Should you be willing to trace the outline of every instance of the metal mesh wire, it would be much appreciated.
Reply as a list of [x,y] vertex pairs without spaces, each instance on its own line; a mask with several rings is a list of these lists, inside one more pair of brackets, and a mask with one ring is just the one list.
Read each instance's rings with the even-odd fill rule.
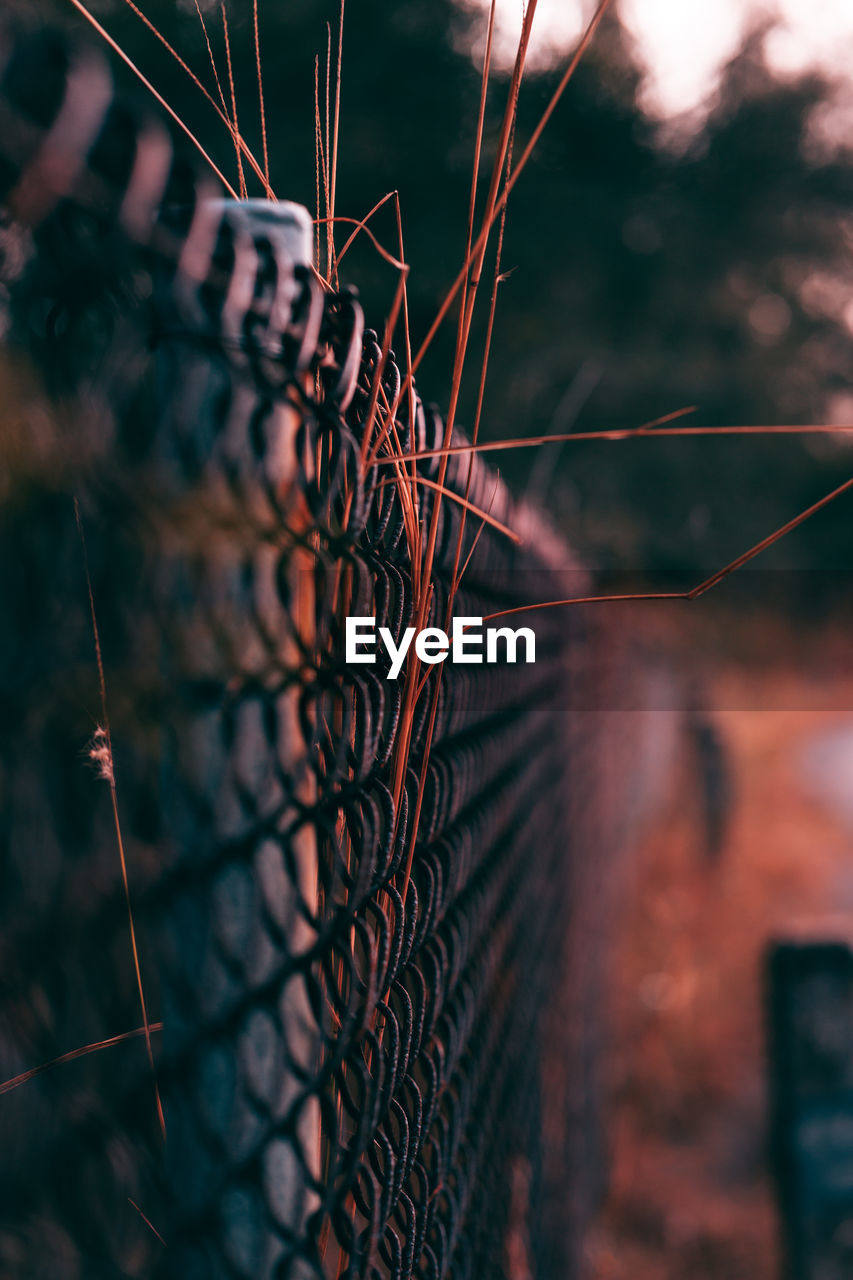
[[[80,757],[98,699],[86,589],[69,496],[79,496],[105,657],[118,797],[142,958],[168,1133],[164,1156],[142,1037],[55,1068],[0,1098],[11,1127],[0,1158],[0,1266],[7,1276],[354,1277],[567,1277],[577,1269],[582,1228],[602,1179],[595,1058],[602,1024],[600,947],[609,860],[627,811],[604,776],[601,718],[578,708],[607,705],[616,641],[592,611],[536,614],[536,665],[445,666],[427,760],[432,686],[418,701],[405,751],[404,677],[344,661],[343,615],[373,615],[397,637],[413,618],[416,576],[399,487],[380,463],[362,466],[362,439],[382,352],[352,293],[326,293],[265,225],[235,216],[182,161],[161,126],[113,97],[103,63],[49,34],[0,41],[0,185],[10,217],[5,233],[8,395],[3,582],[2,934],[5,960],[0,1029],[3,1077],[141,1023],[107,789]],[[473,552],[452,609],[474,617],[576,591],[581,576],[567,549],[474,458],[469,500],[524,535],[521,547],[469,515],[461,555]],[[443,626],[460,526],[458,503],[440,505],[430,621]],[[404,451],[440,446],[444,423],[419,401],[402,401],[397,427]],[[470,454],[452,457],[445,484],[461,496],[468,486]],[[386,401],[395,402],[401,374],[392,356],[381,378]],[[423,485],[416,495],[424,528],[438,499]],[[19,373],[24,357],[38,373],[38,392]],[[418,475],[435,481],[439,460],[420,461]]]

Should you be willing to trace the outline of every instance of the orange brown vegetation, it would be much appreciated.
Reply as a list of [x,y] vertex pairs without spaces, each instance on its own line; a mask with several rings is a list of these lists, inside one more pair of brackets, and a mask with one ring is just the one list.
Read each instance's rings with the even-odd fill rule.
[[617,942],[615,994],[616,1043],[611,1064],[616,1103],[612,1137],[611,1191],[588,1250],[593,1280],[776,1280],[782,1271],[768,1157],[762,956],[769,939],[789,932],[799,918],[839,916],[838,884],[850,857],[853,832],[810,788],[801,764],[809,743],[853,721],[853,679],[839,675],[837,659],[847,645],[838,635],[822,638],[807,663],[805,645],[798,656],[768,668],[745,661],[722,672],[716,681],[717,722],[729,747],[736,792],[727,848],[717,865],[704,861],[696,841],[695,820],[682,788],[640,849],[636,881]]

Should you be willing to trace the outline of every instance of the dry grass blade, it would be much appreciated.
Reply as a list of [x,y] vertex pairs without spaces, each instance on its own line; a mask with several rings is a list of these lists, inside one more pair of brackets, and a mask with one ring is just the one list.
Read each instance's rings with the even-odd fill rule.
[[[217,111],[227,128],[232,139],[237,159],[238,171],[242,174],[240,167],[240,138],[236,125],[229,112],[211,43],[206,22],[198,0],[194,0],[196,13],[199,19],[207,50],[209,60],[214,80],[221,104]],[[242,181],[240,187],[242,196],[243,186]]]
[[[475,447],[478,443],[493,334],[499,285],[502,281],[501,268],[507,209],[505,204],[500,220],[486,335],[480,373],[477,402],[472,433],[472,443]],[[451,585],[448,600],[448,625],[459,581],[459,567],[465,532],[465,511],[463,510],[455,553]],[[516,100],[507,152],[507,172],[511,169],[517,110]],[[473,475],[474,456],[471,452],[468,461],[465,494],[465,498],[469,498]]]
[[[493,284],[484,350],[481,366],[477,405],[472,433],[472,442],[475,446],[478,440],[495,315],[505,228],[506,206],[501,217],[494,269]],[[496,0],[492,0],[482,76],[474,171],[471,195],[466,256],[470,253],[473,231],[477,177],[478,173],[490,64]],[[459,569],[466,525],[465,516],[467,512],[463,509],[455,552],[447,609],[448,625],[459,581]],[[516,96],[514,103],[507,150],[507,171],[511,166],[518,100]],[[473,474],[474,458],[473,452],[469,457],[464,498],[469,499]],[[466,305],[466,294],[464,291],[460,309],[464,312]]]
[[[336,74],[335,88],[334,121],[331,156],[330,203],[330,217],[334,227],[336,201],[340,114],[342,73],[342,56],[345,4],[345,0],[341,0],[339,19]],[[339,259],[335,256],[335,285],[339,284],[338,275]]]
[[224,36],[226,60],[229,81],[231,104],[231,115],[238,171],[238,178],[241,198],[246,199],[248,194],[242,160],[241,152],[237,139],[239,135],[239,127],[232,58],[231,53],[229,24],[224,0],[220,0],[220,9]]
[[371,450],[371,437],[376,414],[382,381],[389,357],[393,334],[402,305],[409,268],[407,264],[402,264],[391,310],[386,322],[380,359],[373,376],[370,398],[365,416],[361,446],[361,457],[363,463],[370,457],[375,457],[395,419],[392,413],[388,412],[385,425],[378,435],[375,444]]
[[[451,388],[444,433],[443,447],[448,448],[451,442],[477,291],[490,229],[493,224],[496,198],[506,160],[537,0],[531,0],[525,14],[491,179],[482,229],[475,246],[467,255],[462,277],[467,280],[470,259],[474,268],[467,289],[465,309],[460,309]],[[441,493],[433,508],[423,567],[424,580],[429,581],[431,574],[440,516]],[[444,485],[448,461],[447,456],[441,456],[437,483]],[[424,624],[424,615],[422,610],[417,624],[422,628]],[[411,367],[414,374],[419,362],[416,356]]]
[[101,737],[102,745],[97,748],[102,777],[108,782],[124,892],[128,916],[131,949],[143,1022],[144,1037],[152,1075],[159,1123],[164,1141],[166,1137],[166,1128],[151,1039],[151,1033],[140,963],[129,884],[125,851],[118,809],[117,793],[103,660],[85,539],[78,501],[74,498],[75,519],[82,548],[89,605],[95,649],[102,717]]
[[319,96],[319,56],[316,54],[314,66],[314,104],[315,150],[316,215],[315,220],[315,269],[320,272],[320,232],[322,219],[321,212],[321,144]]
[[[481,88],[475,139],[475,144],[471,183],[465,256],[466,260],[470,257],[473,238],[477,189],[479,182],[479,177],[491,60],[495,16],[496,0],[491,0],[489,18],[481,79]],[[461,297],[461,311],[465,311],[467,296],[467,279]]]
[[[848,434],[853,433],[853,424],[806,424],[802,425],[783,424],[779,425],[739,425],[700,427],[687,427],[678,429],[654,431],[653,435],[668,436],[699,436],[718,435],[724,436],[739,435],[775,435]],[[619,438],[618,432],[609,433],[615,439]],[[639,434],[638,430],[629,434]]]
[[693,600],[706,593],[726,577],[750,561],[834,501],[844,493],[853,487],[853,478],[850,478],[807,508],[782,526],[691,590],[686,595],[687,599]]
[[[457,591],[475,552],[481,536],[488,522],[486,516],[490,514],[500,483],[500,477],[497,473],[488,508],[480,522],[465,561],[454,580],[454,591]],[[418,686],[416,702],[420,696],[430,676],[437,668],[433,667],[428,667]],[[449,630],[449,610],[448,620],[444,630]],[[440,674],[443,669],[440,665],[437,669]]]
[[[485,245],[490,230],[529,160],[531,154],[582,58],[612,0],[601,0],[568,67],[541,117],[530,139],[494,207],[489,213],[466,261],[455,279],[413,360],[413,368],[416,372],[453,302],[466,280],[472,264]],[[528,18],[534,5],[530,5]]]
[[[331,217],[328,160],[328,146],[324,144],[324,127],[320,104],[320,88],[319,55],[315,55],[314,74],[314,106],[316,181],[316,265],[319,272],[321,269],[320,254],[320,226],[326,226],[326,271],[320,275],[327,287],[332,277],[333,240],[330,222]],[[321,188],[325,203],[326,217],[321,215]],[[328,78],[326,92],[327,104],[327,113],[326,131],[328,135]],[[327,73],[330,54],[327,57]]]
[[334,260],[334,231],[330,184],[331,148],[330,98],[331,70],[331,56],[332,40],[330,23],[326,22],[327,39],[326,62],[325,95],[325,154],[327,162],[326,203],[327,216],[326,223],[327,247],[327,277],[331,283],[335,275],[333,264]]
[[[406,280],[403,292],[403,322],[405,349],[405,368],[404,373],[409,390],[409,420],[410,430],[414,435],[416,416],[416,400],[413,380],[411,375],[412,357],[407,288]],[[401,261],[405,259],[402,217],[399,195],[395,190],[395,209],[398,237],[398,250]],[[420,523],[415,519],[415,536],[411,544],[412,562],[419,569],[421,558]],[[417,464],[413,461],[407,475],[411,488],[411,500],[417,506]],[[413,577],[413,587],[416,591],[421,588],[417,571]]]
[[[467,568],[486,523],[495,524],[490,514],[497,491],[497,479],[487,512],[482,514],[481,523],[460,573],[460,563],[464,540],[467,510],[474,510],[469,501],[473,472],[474,457],[472,452],[469,458],[461,521],[456,544],[445,618],[445,630],[449,631],[454,603],[462,576]],[[471,441],[476,445],[479,432],[497,300],[505,226],[506,205],[501,217],[487,330],[478,391],[478,399]],[[413,822],[408,868],[409,874],[419,824],[421,808],[421,795],[424,789],[434,733],[440,687],[444,668],[440,666],[434,683],[428,730],[420,770],[418,794]],[[494,8],[494,2],[491,7],[489,33],[484,64],[477,155],[479,161],[479,147],[489,66]],[[507,170],[511,164],[517,105],[517,95],[514,102],[506,159]],[[474,199],[475,191],[472,187],[468,247],[469,251],[473,227]],[[418,687],[415,702],[420,697],[430,673],[426,673]]]
[[178,64],[215,109],[219,110],[211,95],[199,78],[159,29],[137,5],[131,0],[122,0],[131,11],[148,29]]
[[555,443],[619,442],[642,438],[698,438],[744,436],[787,436],[791,437],[815,435],[853,435],[853,424],[755,425],[738,425],[683,427],[658,427],[695,411],[695,407],[691,406],[672,413],[636,428],[620,428],[573,432],[451,446],[398,455],[384,455],[376,460],[379,465],[393,462],[416,461],[443,455],[492,452],[534,447]]
[[132,1198],[128,1197],[128,1202],[139,1215],[143,1221],[164,1247],[166,1247],[166,1241],[151,1221],[136,1202]]
[[[487,522],[483,519],[480,523],[465,560],[455,580],[455,586],[457,590],[460,583],[465,574],[473,556],[483,531]],[[496,473],[495,483],[487,510],[490,515],[500,482],[500,474]]]
[[678,592],[659,592],[582,596],[553,601],[517,606],[488,615],[481,620],[484,622],[514,614],[567,605],[632,601],[671,600],[693,601],[701,597],[721,582],[845,493],[853,488],[853,477],[837,487],[691,589]]
[[[695,406],[688,406],[659,417],[636,428],[624,428],[609,430],[582,432],[573,432],[482,442],[474,440],[468,444],[419,451],[408,455],[391,456],[385,455],[377,461],[384,463],[393,461],[420,460],[444,455],[448,456],[535,447],[547,444],[601,440],[622,440],[651,435],[653,428],[695,412]],[[714,428],[697,428],[697,433],[712,435]],[[682,434],[682,431],[655,431],[654,435]]]
[[214,80],[221,104],[221,115],[229,129],[233,133],[233,124],[228,113],[228,109],[223,89],[211,43],[206,21],[198,0],[194,0],[196,13],[200,23]]
[[235,134],[231,121],[228,115],[203,17],[196,3],[196,8],[201,21],[214,74],[221,101],[221,107],[216,101],[199,78],[151,20],[138,7],[133,0],[123,0],[127,6],[155,37],[177,63],[206,99],[228,130],[235,144],[242,152],[247,162],[263,184],[269,198],[275,198],[269,185],[268,176],[261,169],[244,140],[239,134]]
[[[317,267],[320,271],[320,225],[326,226],[326,270],[321,276],[326,286],[330,284],[332,276],[333,240],[330,222],[331,218],[328,161],[328,151],[323,139],[324,130],[320,105],[319,56],[316,54],[314,83],[315,95],[315,130],[317,193],[317,214],[316,218],[317,236]],[[321,189],[325,202],[326,216],[322,218],[320,201]]]
[[[450,445],[479,281],[496,199],[510,144],[528,44],[537,2],[532,0],[524,16],[521,34],[488,193],[483,227],[475,250],[466,248],[466,261],[463,273],[466,282],[465,305],[460,308],[450,396],[442,446]],[[423,628],[427,619],[431,594],[430,586],[448,458],[442,455],[437,478],[438,495],[433,507],[421,571],[422,586],[417,612],[417,627]],[[404,904],[407,898],[420,815],[423,786],[435,726],[440,676],[434,687],[414,815],[410,833],[401,892]],[[413,662],[404,696],[404,719],[413,720],[418,691],[417,665]],[[393,794],[395,803],[399,803],[410,740],[410,730],[405,741],[405,755],[398,761]],[[393,420],[404,389],[402,385],[389,415]],[[489,62],[484,59],[482,94],[485,93]],[[412,381],[418,358],[412,362],[408,382]],[[473,270],[469,283],[467,274],[472,260]],[[453,572],[458,569],[458,553]]]
[[131,59],[83,4],[81,0],[69,0],[70,4],[75,8],[113,51],[127,66],[188,138],[220,181],[225,189],[234,199],[238,198],[237,193],[202,145],[175,110],[168,103]]
[[[528,145],[519,164],[507,179],[501,196],[497,198],[497,185],[503,168],[535,5],[533,0],[525,15],[516,63],[482,229],[440,310],[411,365],[406,384],[410,386],[416,370],[458,291],[467,282],[469,270],[474,265],[470,294],[476,295],[476,285],[491,227],[505,205],[510,191],[532,152],[532,146]],[[404,694],[400,748],[394,760],[392,793],[395,805],[399,805],[407,762],[418,682],[415,664],[411,665]],[[450,402],[443,446],[446,451],[452,437],[453,421],[473,308],[474,296],[466,296],[467,315],[461,312]],[[611,0],[603,0],[596,11],[565,74],[534,135],[534,145],[576,68]],[[440,493],[433,512],[426,549],[421,567],[422,585],[417,613],[419,626],[423,626],[428,609],[429,585],[438,526]],[[413,836],[409,841],[402,890],[404,902],[410,879],[414,845]],[[406,388],[402,386],[389,413],[393,419]],[[443,455],[437,482],[443,484],[446,472],[447,457]],[[431,710],[428,739],[434,728],[436,707],[435,702]]]
[[[146,1027],[142,1026],[127,1032],[79,1047],[6,1080],[0,1084],[0,1096],[10,1092],[42,1074],[54,1068],[71,1062],[88,1055],[146,1035]],[[149,1025],[147,1031],[152,1034],[162,1031],[163,1023],[157,1022]]]
[[[356,228],[348,238],[343,249],[336,259],[336,267],[339,267],[341,259],[360,234],[365,233],[382,258],[397,270],[403,270],[407,265],[387,250],[369,228],[367,224],[372,216],[391,199],[398,194],[393,191],[386,194],[363,219],[358,219],[340,215],[335,218],[335,222],[354,226]],[[325,225],[330,219],[319,217],[316,221],[319,226]]]
[[[465,303],[460,308],[451,390],[446,420],[444,446],[449,445],[452,435],[477,293],[490,231],[493,224],[497,197],[513,130],[527,50],[536,9],[536,0],[531,0],[525,15],[490,182],[482,230],[474,247],[466,246],[463,293]],[[488,63],[484,62],[483,78],[488,76]],[[418,356],[412,363],[415,370],[418,365]],[[438,477],[443,481],[443,464]],[[469,264],[472,273],[468,278]]]
[[522,173],[538,143],[541,136],[564,93],[610,5],[613,0],[601,0],[590,21],[575,52],[520,157],[517,166],[509,176],[506,185],[498,203],[499,209],[503,206]]
[[268,146],[265,107],[265,99],[263,83],[259,27],[258,0],[253,0],[253,29],[259,101],[264,176],[267,188],[269,189],[269,169]]
[[688,598],[688,592],[638,592],[576,596],[554,601],[539,602],[512,607],[484,616],[481,621],[485,623],[495,619],[545,609],[549,609],[572,605],[610,603],[636,601],[684,600]]
[[[501,522],[460,494],[451,489],[425,477],[417,477],[415,483],[440,493],[444,496],[460,505],[465,511],[470,512],[520,546],[522,540],[518,534],[508,526]],[[396,478],[389,478],[378,483],[371,492],[399,482]]]

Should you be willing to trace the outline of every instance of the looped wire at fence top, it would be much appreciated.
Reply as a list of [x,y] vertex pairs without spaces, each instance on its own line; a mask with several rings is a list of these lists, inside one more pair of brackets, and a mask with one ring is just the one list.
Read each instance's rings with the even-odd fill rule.
[[[595,717],[568,714],[572,692],[613,678],[607,654],[615,643],[593,611],[539,611],[535,664],[444,665],[413,699],[414,661],[393,681],[382,649],[373,667],[344,662],[344,617],[371,616],[398,641],[424,596],[422,546],[412,534],[437,519],[428,624],[444,627],[451,595],[455,615],[480,616],[576,593],[580,572],[567,548],[471,454],[452,455],[438,500],[439,458],[386,466],[380,456],[441,448],[445,427],[437,411],[404,394],[402,370],[364,320],[354,292],[328,290],[299,249],[299,212],[229,203],[181,157],[161,123],[114,94],[102,59],[51,33],[23,34],[0,28],[0,142],[7,409],[3,588],[2,923],[4,954],[0,1049],[3,1077],[141,1025],[125,898],[104,786],[84,759],[98,697],[91,620],[70,495],[78,497],[104,658],[114,772],[166,1139],[159,1132],[151,1070],[141,1035],[87,1054],[1,1097],[11,1137],[0,1152],[0,1271],[11,1277],[175,1276],[187,1280],[334,1277],[569,1277],[577,1267],[581,1233],[601,1180],[594,1055],[601,1028],[598,964],[590,949],[606,908],[602,885],[618,819],[604,802]],[[378,458],[370,452],[377,407],[399,407]]]

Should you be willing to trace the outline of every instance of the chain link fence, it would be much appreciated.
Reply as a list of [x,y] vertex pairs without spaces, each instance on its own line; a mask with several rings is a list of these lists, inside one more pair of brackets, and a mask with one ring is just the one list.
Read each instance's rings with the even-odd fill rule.
[[[178,153],[160,122],[113,95],[104,62],[52,33],[3,32],[0,38],[0,177],[5,325],[2,520],[0,930],[3,950],[0,1045],[5,1140],[0,1146],[0,1271],[21,1279],[164,1275],[189,1280],[334,1277],[558,1278],[579,1274],[583,1228],[603,1184],[600,1106],[606,931],[617,852],[635,807],[629,722],[600,712],[626,702],[634,676],[624,642],[595,610],[543,610],[511,619],[536,628],[536,662],[434,667],[427,681],[413,660],[395,682],[380,651],[375,666],[344,662],[344,617],[371,615],[398,640],[422,600],[423,547],[412,531],[437,525],[428,620],[487,615],[581,592],[586,580],[567,547],[471,453],[452,454],[439,498],[440,457],[389,464],[390,452],[427,454],[442,447],[444,422],[412,392],[350,292],[328,290],[293,249],[293,213],[231,206]],[[130,901],[154,1063],[149,1062],[129,933]],[[102,654],[109,725],[101,717],[87,571]],[[396,412],[383,449],[370,453],[377,406]],[[71,1050],[101,1045],[32,1078],[15,1079]],[[120,831],[130,880],[126,897],[116,837]]]

